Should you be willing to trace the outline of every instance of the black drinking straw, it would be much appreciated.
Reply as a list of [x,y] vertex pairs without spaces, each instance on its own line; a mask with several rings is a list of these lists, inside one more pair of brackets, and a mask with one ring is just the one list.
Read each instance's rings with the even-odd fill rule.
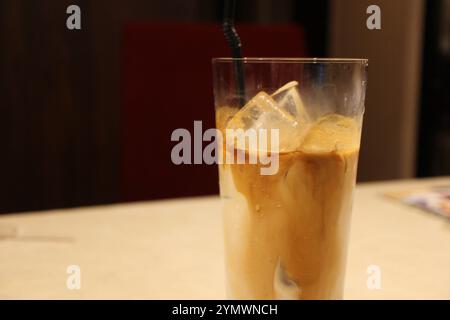
[[[242,47],[241,42],[234,25],[235,5],[236,0],[225,0],[224,3],[223,30],[224,36],[230,47],[232,57],[238,59],[242,59]],[[237,91],[239,98],[239,100],[242,107],[245,103],[245,86],[244,77],[243,60],[234,60],[235,69],[235,73],[237,86]]]

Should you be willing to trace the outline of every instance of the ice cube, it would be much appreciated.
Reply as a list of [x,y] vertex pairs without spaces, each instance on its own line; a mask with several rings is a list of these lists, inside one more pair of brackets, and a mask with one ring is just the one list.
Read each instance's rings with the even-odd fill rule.
[[[227,128],[238,128],[246,130],[251,128],[256,129],[263,128],[267,129],[271,128],[274,123],[278,121],[286,122],[290,122],[294,125],[296,125],[296,118],[284,110],[280,109],[278,105],[273,98],[266,93],[262,91],[255,96],[238,112],[234,116],[229,122]],[[267,121],[271,119],[271,123]]]
[[236,113],[228,123],[227,129],[241,129],[245,130],[252,129],[258,130],[259,129],[279,129],[279,151],[282,152],[297,150],[310,124],[310,118],[307,113],[298,90],[298,81],[290,81],[270,95],[265,92],[260,92],[255,96],[241,109]]
[[238,111],[228,123],[227,129],[241,129],[245,130],[252,129],[256,130],[263,129],[271,130],[272,129],[279,129],[279,151],[282,152],[293,150],[298,146],[299,128],[299,123],[294,115],[285,109],[280,107],[278,103],[268,94],[265,92],[259,92],[256,96],[251,99],[243,108]]
[[310,118],[306,110],[298,90],[298,81],[291,81],[280,88],[272,94],[272,98],[277,102],[280,108],[288,113],[294,117],[298,121],[300,125],[304,125],[310,123]]
[[298,300],[300,297],[302,291],[296,282],[289,277],[284,268],[279,257],[277,264],[274,275],[273,285],[275,298],[277,300]]
[[328,114],[319,118],[310,129],[304,139],[301,147],[301,151],[318,153],[329,152],[336,152],[357,150],[359,148],[360,132],[360,127],[355,119],[337,114]]

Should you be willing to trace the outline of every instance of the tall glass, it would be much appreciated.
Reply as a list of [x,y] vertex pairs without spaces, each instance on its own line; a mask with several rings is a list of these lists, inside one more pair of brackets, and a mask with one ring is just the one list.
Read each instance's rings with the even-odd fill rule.
[[[219,167],[220,191],[223,202],[223,213],[228,297],[232,299],[342,299],[353,193],[356,177],[367,76],[367,60],[361,59],[228,58],[215,58],[213,62],[214,91],[217,128],[224,138],[219,140],[221,155]],[[274,172],[263,174],[261,169],[267,166],[267,161],[249,162],[250,155],[268,145],[258,142],[254,151],[247,139],[243,147],[235,147],[227,134],[227,130],[278,129],[277,149],[268,149],[267,155],[277,156],[278,163]],[[245,164],[227,160],[226,155],[235,155],[240,152],[245,155]],[[243,80],[235,73],[241,69]]]

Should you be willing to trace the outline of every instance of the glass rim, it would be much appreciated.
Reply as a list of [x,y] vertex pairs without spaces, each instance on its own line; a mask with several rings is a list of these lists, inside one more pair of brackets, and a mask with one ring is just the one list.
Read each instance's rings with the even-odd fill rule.
[[312,63],[310,64],[319,63],[344,63],[351,64],[349,63],[358,64],[362,64],[367,65],[369,59],[365,58],[316,58],[286,57],[245,57],[241,58],[223,57],[212,57],[212,63],[226,63],[238,61],[241,61],[245,63],[294,63]]

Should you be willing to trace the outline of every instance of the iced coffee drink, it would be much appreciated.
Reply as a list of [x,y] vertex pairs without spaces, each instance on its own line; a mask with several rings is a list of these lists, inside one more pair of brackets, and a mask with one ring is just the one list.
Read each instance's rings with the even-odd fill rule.
[[[239,108],[224,105],[216,107],[216,123],[224,138],[222,145],[223,154],[243,152],[248,156],[259,151],[249,144],[245,144],[245,150],[238,150],[235,144],[227,144],[226,130],[279,129],[278,158],[278,169],[272,174],[261,174],[261,169],[268,164],[256,163],[221,163],[219,167],[221,196],[223,200],[223,213],[225,237],[225,254],[228,296],[232,299],[342,299],[353,190],[355,185],[361,130],[362,112],[343,114],[327,106],[319,106],[311,100],[305,101],[298,81],[291,81],[272,92],[260,91]],[[323,98],[319,103],[334,103]]]

